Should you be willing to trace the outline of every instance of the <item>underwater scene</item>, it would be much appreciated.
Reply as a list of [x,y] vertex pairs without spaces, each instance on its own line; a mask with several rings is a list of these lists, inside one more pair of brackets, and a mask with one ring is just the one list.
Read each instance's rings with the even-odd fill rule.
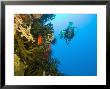
[[14,17],[14,75],[17,76],[97,76],[97,14],[15,14]]

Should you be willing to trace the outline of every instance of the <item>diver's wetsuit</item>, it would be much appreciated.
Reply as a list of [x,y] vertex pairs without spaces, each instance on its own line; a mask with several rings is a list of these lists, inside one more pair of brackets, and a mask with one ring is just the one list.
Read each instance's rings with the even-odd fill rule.
[[64,38],[66,40],[67,46],[71,40],[74,36],[75,35],[74,28],[76,27],[73,26],[73,22],[69,22],[69,23],[68,27],[64,30],[60,32],[60,39]]
[[64,39],[66,39],[66,40],[67,46],[71,40],[74,36],[74,28],[72,29],[67,29],[65,34]]

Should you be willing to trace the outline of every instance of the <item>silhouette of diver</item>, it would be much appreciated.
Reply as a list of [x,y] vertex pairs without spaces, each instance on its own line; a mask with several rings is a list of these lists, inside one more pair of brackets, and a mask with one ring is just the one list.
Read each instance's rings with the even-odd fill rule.
[[64,38],[66,41],[66,42],[68,46],[71,40],[74,36],[75,35],[74,28],[77,28],[73,26],[73,22],[69,22],[69,23],[68,27],[64,30],[60,32],[60,39]]

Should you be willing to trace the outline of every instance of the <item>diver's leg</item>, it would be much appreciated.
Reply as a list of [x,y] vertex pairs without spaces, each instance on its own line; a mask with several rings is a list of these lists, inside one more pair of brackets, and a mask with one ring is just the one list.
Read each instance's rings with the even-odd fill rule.
[[66,41],[67,44],[67,39],[65,39]]
[[68,39],[68,41],[67,45],[69,45],[70,41],[72,40],[70,39]]
[[66,39],[66,43],[68,46],[68,39]]
[[68,46],[69,42],[68,39],[66,39],[66,43]]

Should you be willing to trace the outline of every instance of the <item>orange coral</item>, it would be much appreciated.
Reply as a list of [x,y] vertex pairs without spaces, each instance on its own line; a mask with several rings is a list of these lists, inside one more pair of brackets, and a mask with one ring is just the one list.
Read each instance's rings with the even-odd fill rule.
[[38,39],[38,45],[41,45],[43,41],[41,34],[40,36],[39,34]]

